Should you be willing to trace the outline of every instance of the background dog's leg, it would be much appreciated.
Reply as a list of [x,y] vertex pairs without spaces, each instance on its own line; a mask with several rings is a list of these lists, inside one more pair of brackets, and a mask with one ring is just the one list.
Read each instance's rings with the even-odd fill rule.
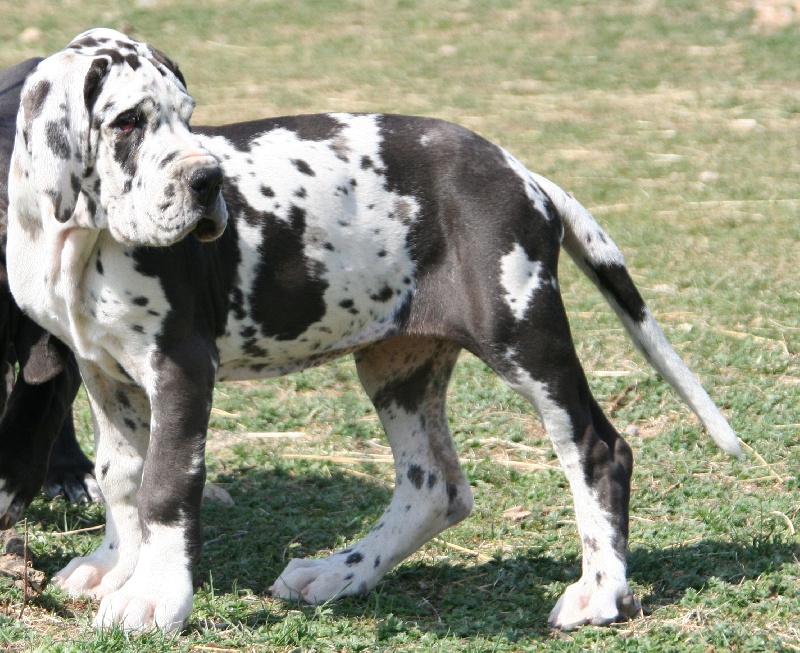
[[376,408],[392,448],[396,472],[395,488],[392,501],[374,528],[362,540],[322,560],[292,560],[271,589],[273,595],[285,598],[301,598],[310,603],[319,603],[341,596],[366,593],[376,585],[384,574],[438,533],[466,517],[472,506],[471,490],[460,466],[449,431],[445,409],[446,389],[460,348],[450,343],[420,338],[396,338],[379,343],[357,353],[356,360],[360,379]]
[[92,409],[95,437],[97,479],[102,490],[106,506],[106,531],[102,544],[88,556],[76,558],[54,576],[55,582],[73,595],[88,595],[100,598],[116,590],[126,582],[132,573],[138,557],[141,535],[137,506],[137,500],[149,435],[149,403],[144,392],[137,387],[113,381],[87,365],[82,367],[82,373]]
[[80,376],[73,358],[62,371],[51,379],[41,384],[28,384],[20,374],[9,397],[5,413],[0,423],[0,449],[3,453],[0,463],[0,528],[8,528],[16,522],[23,510],[40,490],[48,468],[48,453],[80,384]]
[[513,388],[532,402],[540,414],[570,484],[583,551],[583,572],[580,580],[568,588],[550,615],[551,625],[566,629],[588,623],[604,625],[636,613],[639,607],[626,581],[626,564],[630,483],[633,463],[631,449],[610,424],[593,398],[575,352],[560,294],[554,286],[547,284],[537,290],[536,302],[542,302],[517,323],[515,337],[507,345],[504,360],[496,359],[492,364]]
[[74,503],[98,502],[102,500],[102,494],[94,475],[94,464],[83,452],[76,438],[72,408],[70,408],[61,428],[51,451],[49,468],[43,489],[50,498],[63,497],[68,501]]

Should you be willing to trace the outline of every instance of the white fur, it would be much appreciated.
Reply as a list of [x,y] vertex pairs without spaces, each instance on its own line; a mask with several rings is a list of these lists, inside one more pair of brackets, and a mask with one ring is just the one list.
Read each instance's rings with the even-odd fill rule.
[[535,293],[542,283],[541,272],[542,264],[538,261],[531,261],[521,246],[517,243],[512,251],[501,259],[501,282],[506,293],[504,298],[512,312],[518,320],[522,320]]

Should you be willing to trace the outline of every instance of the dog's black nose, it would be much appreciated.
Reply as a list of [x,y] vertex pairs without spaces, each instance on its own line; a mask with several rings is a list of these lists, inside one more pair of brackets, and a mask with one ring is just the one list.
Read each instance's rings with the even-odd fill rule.
[[204,168],[197,171],[190,177],[188,182],[199,204],[206,208],[210,208],[216,200],[220,192],[223,178],[221,169],[217,166]]

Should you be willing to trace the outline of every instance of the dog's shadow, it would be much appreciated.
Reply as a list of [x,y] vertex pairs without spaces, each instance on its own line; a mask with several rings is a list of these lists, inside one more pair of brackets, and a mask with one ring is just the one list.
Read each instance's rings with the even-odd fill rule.
[[[390,489],[346,473],[269,471],[254,469],[227,479],[238,504],[230,509],[211,504],[204,508],[205,551],[195,576],[199,585],[211,583],[217,592],[249,591],[258,596],[267,596],[269,587],[291,558],[313,556],[342,547],[374,524],[391,497]],[[406,622],[416,627],[461,637],[501,635],[511,639],[521,636],[548,636],[547,617],[564,586],[580,578],[580,557],[533,547],[480,565],[418,561],[407,562],[390,574],[368,597],[350,598],[324,606],[328,615],[344,618],[370,616],[389,629]],[[679,602],[689,589],[701,590],[714,579],[729,585],[756,578],[785,564],[794,564],[800,554],[799,543],[772,539],[759,543],[740,543],[709,539],[660,549],[633,546],[628,559],[628,573],[636,586],[648,588],[641,597],[645,611]],[[272,607],[255,604],[244,625],[255,628],[282,618]],[[291,602],[286,608],[302,610],[313,616],[315,608]]]

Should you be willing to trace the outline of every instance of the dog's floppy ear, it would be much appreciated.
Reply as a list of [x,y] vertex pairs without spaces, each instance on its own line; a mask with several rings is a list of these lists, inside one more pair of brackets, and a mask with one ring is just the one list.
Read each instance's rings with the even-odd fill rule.
[[25,315],[21,315],[17,329],[13,339],[14,346],[18,361],[21,375],[27,383],[35,385],[49,381],[64,369],[70,354],[69,348],[54,336],[42,328]]
[[[50,215],[60,222],[66,222],[73,214],[82,185],[85,167],[90,153],[90,112],[86,105],[95,101],[108,67],[108,60],[102,57],[92,60],[67,52],[61,57],[70,57],[71,61],[54,63],[47,59],[28,80],[23,90],[18,125],[28,155],[29,173],[33,183],[43,221]],[[52,66],[53,74],[47,75]]]

